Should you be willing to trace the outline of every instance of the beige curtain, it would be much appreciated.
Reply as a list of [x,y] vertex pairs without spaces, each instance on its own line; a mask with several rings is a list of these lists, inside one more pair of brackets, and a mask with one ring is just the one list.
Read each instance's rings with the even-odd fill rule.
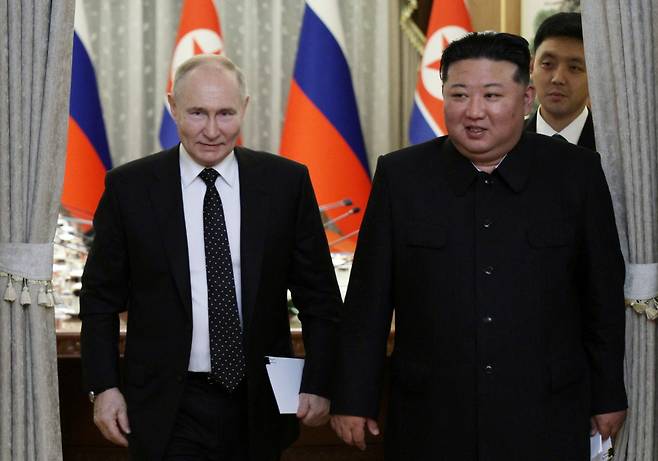
[[65,155],[73,23],[73,0],[0,0],[0,460],[58,460],[62,458],[58,396],[57,363],[52,298],[48,282],[52,273],[52,245],[60,197]]
[[656,181],[658,170],[657,120],[656,116],[658,73],[658,28],[658,0],[582,0],[584,38],[597,146],[602,154],[605,171],[611,188],[622,245],[627,264],[626,296],[629,307],[627,313],[625,374],[630,406],[626,424],[616,443],[616,460],[641,461],[654,461],[658,458],[656,381],[656,327],[658,284],[658,195]]

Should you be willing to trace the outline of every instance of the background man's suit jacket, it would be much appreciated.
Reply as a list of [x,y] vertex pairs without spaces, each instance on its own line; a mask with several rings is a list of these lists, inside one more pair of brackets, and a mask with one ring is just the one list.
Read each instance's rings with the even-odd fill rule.
[[[594,129],[592,114],[590,109],[586,121],[580,136],[578,140],[577,145],[583,147],[596,151],[596,147]],[[532,117],[530,117],[526,123],[526,130],[530,132],[536,132],[537,118],[537,113],[535,112]]]
[[[186,379],[192,334],[192,308],[188,254],[181,188],[178,147],[124,165],[108,172],[105,190],[94,220],[96,236],[85,270],[81,298],[83,379],[87,388],[99,390],[120,385],[118,358],[118,313],[129,310],[125,357],[125,374],[122,389],[126,398],[131,426],[130,450],[137,459],[160,459],[166,446]],[[298,431],[295,415],[280,416],[265,372],[264,355],[292,356],[286,290],[290,289],[302,320],[306,359],[301,391],[327,396],[333,358],[337,312],[341,301],[314,193],[306,167],[277,156],[237,147],[235,153],[239,167],[241,195],[241,267],[245,349],[248,369],[248,416],[250,440],[250,459],[261,461],[274,458],[279,450],[292,442]]]
[[611,202],[598,154],[548,137],[526,132],[492,175],[478,172],[445,136],[380,158],[361,230],[340,328],[340,355],[332,411],[337,414],[377,417],[389,324],[395,308],[395,347],[391,360],[391,392],[385,435],[387,460],[513,460],[560,461],[589,459],[589,416],[626,408],[623,378],[624,334],[624,269]]

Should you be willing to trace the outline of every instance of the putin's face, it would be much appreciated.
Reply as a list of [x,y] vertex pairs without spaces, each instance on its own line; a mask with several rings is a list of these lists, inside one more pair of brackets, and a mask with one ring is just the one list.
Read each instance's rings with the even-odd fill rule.
[[233,150],[239,136],[249,98],[242,99],[237,78],[233,73],[215,64],[210,63],[201,65],[189,71],[180,81],[175,93],[169,96],[170,107],[177,125],[179,137],[189,155],[199,164],[208,167],[218,164]]

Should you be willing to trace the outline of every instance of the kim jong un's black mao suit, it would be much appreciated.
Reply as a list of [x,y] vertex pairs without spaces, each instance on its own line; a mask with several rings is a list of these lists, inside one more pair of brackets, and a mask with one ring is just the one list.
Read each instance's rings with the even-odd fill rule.
[[387,460],[506,461],[522,460],[549,461],[589,460],[589,416],[625,409],[627,404],[623,381],[624,329],[624,263],[620,249],[610,195],[597,153],[527,131],[492,174],[480,172],[444,137],[380,157],[360,235],[341,325],[341,348],[332,413],[373,417],[378,416],[389,326],[395,310],[395,345],[391,360],[390,400],[384,434]]

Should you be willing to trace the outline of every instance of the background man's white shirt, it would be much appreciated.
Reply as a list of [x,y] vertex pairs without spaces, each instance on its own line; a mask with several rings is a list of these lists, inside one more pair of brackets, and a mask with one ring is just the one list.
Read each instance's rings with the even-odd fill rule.
[[541,105],[537,112],[537,117],[536,132],[543,135],[552,136],[557,133],[563,137],[569,142],[573,144],[577,144],[580,137],[588,116],[588,110],[587,106],[584,107],[582,112],[572,122],[559,132],[555,130],[545,121],[541,115]]

